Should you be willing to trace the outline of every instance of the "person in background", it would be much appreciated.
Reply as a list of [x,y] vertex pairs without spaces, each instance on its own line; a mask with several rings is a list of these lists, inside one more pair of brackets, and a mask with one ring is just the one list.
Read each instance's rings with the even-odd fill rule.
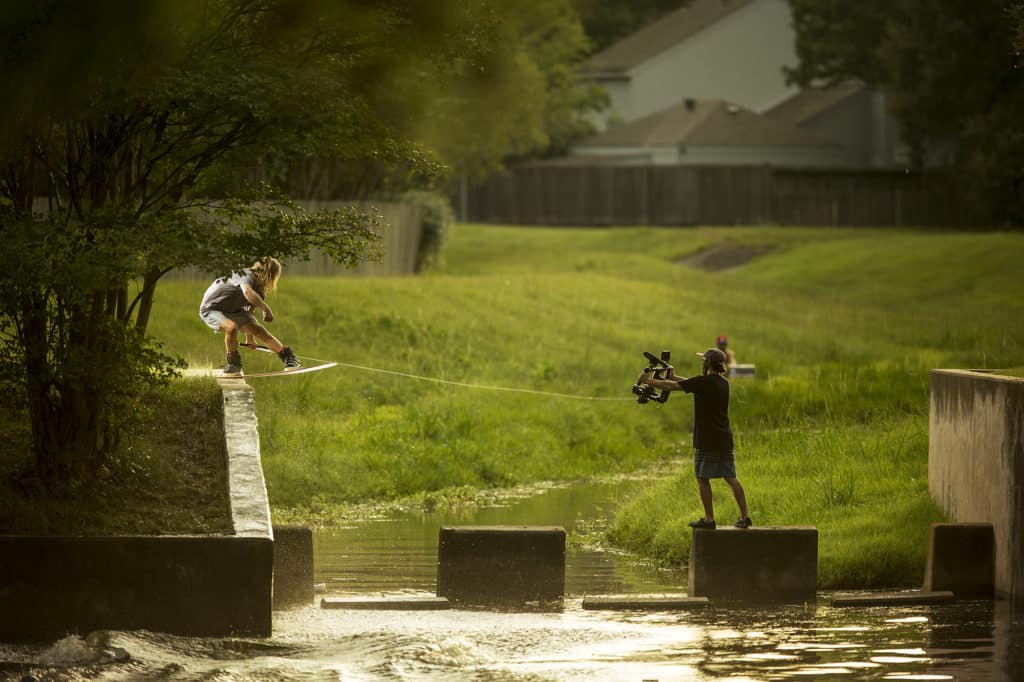
[[723,478],[731,489],[739,509],[740,519],[733,524],[740,529],[752,527],[744,489],[736,475],[734,459],[734,441],[728,415],[730,388],[726,375],[726,354],[716,347],[699,354],[702,358],[702,375],[689,378],[677,376],[671,366],[665,379],[653,379],[646,370],[638,380],[663,391],[681,390],[694,395],[694,420],[693,443],[695,450],[695,474],[704,511],[704,517],[688,524],[697,529],[716,529],[710,479]]
[[241,272],[217,279],[209,286],[204,294],[199,311],[201,319],[215,332],[223,332],[225,336],[226,363],[222,373],[226,375],[239,375],[242,371],[242,364],[239,352],[239,332],[246,333],[246,346],[255,347],[253,337],[257,338],[278,355],[287,370],[301,367],[300,363],[290,348],[285,346],[257,321],[251,312],[255,308],[261,309],[264,322],[271,322],[274,318],[273,312],[264,300],[266,296],[275,292],[282,272],[281,262],[271,257],[264,257]]
[[716,347],[726,355],[726,364],[729,368],[736,364],[735,354],[732,350],[728,349],[728,338],[724,335],[719,335],[716,340]]

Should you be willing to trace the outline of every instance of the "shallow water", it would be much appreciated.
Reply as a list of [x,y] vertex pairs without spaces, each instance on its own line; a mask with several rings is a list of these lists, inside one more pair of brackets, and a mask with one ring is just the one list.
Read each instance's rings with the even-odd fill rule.
[[[314,605],[275,614],[273,636],[267,639],[185,638],[152,633],[96,632],[87,641],[74,637],[41,647],[0,644],[0,677],[17,680],[27,673],[40,680],[471,680],[504,682],[546,680],[777,680],[781,679],[1024,680],[1024,617],[1012,617],[1004,603],[964,602],[942,607],[831,608],[827,594],[821,594],[817,605],[770,608],[717,608],[675,613],[627,613],[584,611],[580,605],[585,594],[685,592],[685,576],[608,552],[589,551],[570,544],[567,559],[567,596],[560,610],[507,612],[472,610],[421,612],[321,610]],[[611,511],[636,482],[556,488],[494,508],[432,514],[406,514],[315,534],[317,580],[327,584],[327,595],[434,595],[437,533],[440,525],[530,524],[585,528]]]

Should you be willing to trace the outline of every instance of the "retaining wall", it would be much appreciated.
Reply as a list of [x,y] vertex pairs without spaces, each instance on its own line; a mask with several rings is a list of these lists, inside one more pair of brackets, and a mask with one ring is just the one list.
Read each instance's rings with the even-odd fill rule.
[[929,489],[933,498],[951,521],[992,523],[995,537],[995,589],[997,597],[1012,599],[1015,605],[1024,604],[1024,379],[964,370],[932,370],[929,420]]
[[98,629],[145,629],[184,635],[217,636],[233,635],[266,636],[271,634],[273,535],[260,458],[253,390],[241,380],[219,380],[222,386],[233,536],[152,536],[62,537],[0,536],[0,639],[51,639]]

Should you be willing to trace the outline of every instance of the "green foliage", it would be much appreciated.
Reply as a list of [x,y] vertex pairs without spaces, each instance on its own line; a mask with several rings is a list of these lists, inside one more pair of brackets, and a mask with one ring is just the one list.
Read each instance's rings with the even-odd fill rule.
[[[280,171],[314,155],[371,167],[380,173],[430,174],[437,168],[413,137],[409,120],[438,94],[425,89],[404,91],[394,84],[413,75],[435,85],[452,75],[455,63],[465,74],[484,66],[492,47],[482,39],[492,28],[481,9],[456,3],[366,3],[331,0],[248,0],[79,3],[66,0],[12,4],[0,8],[0,88],[11,105],[0,110],[0,237],[6,245],[0,268],[0,386],[7,397],[28,405],[39,474],[54,485],[92,475],[114,449],[135,406],[132,398],[146,382],[163,380],[176,369],[174,360],[157,352],[145,337],[158,280],[170,270],[190,266],[226,273],[265,255],[303,258],[314,247],[347,265],[378,256],[377,217],[354,211],[306,213],[273,186],[250,190],[243,181],[256,167],[279,186],[292,184]],[[46,199],[46,216],[35,213],[38,198]]]
[[853,4],[836,0],[792,0],[800,64],[788,73],[795,83],[860,81],[880,87],[892,95],[893,111],[901,125],[902,138],[911,146],[917,166],[927,161],[953,164],[974,215],[970,216],[980,224],[1021,224],[1024,219],[1024,201],[1019,188],[1024,179],[1024,126],[1018,116],[1024,102],[1024,72],[1020,68],[1020,2],[963,3],[956,0],[901,0],[894,2],[875,0]]
[[95,476],[55,498],[34,472],[29,421],[24,410],[0,406],[0,429],[4,434],[5,446],[0,452],[0,485],[5,501],[0,507],[0,533],[77,535],[230,533],[232,529],[226,489],[226,475],[220,388],[211,379],[178,381],[140,394],[138,416],[125,432],[124,438]]
[[400,196],[401,201],[420,207],[423,213],[421,237],[417,252],[415,271],[420,272],[439,265],[455,219],[454,212],[448,199],[440,192],[420,191],[409,191]]
[[690,0],[573,0],[581,16],[588,37],[592,40],[594,52],[602,50],[667,14],[685,5],[689,4]]
[[[590,45],[572,0],[522,0],[518,2],[479,3],[479,21],[487,49],[482,64],[455,62],[451,71],[452,87],[444,89],[444,97],[434,97],[416,119],[420,131],[418,136],[457,172],[476,177],[499,168],[506,159],[564,150],[570,140],[593,131],[590,113],[607,106],[607,96],[599,89],[580,80],[576,75]],[[438,88],[414,74],[415,82],[403,82],[402,88]]]

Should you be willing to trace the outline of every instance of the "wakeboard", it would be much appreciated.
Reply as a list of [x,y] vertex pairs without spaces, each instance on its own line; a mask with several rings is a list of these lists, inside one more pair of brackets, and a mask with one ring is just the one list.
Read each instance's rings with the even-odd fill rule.
[[293,369],[251,373],[229,374],[220,373],[216,375],[219,378],[237,378],[241,379],[302,374],[327,369],[337,366],[337,362],[330,362],[317,365],[309,366],[305,366]]

